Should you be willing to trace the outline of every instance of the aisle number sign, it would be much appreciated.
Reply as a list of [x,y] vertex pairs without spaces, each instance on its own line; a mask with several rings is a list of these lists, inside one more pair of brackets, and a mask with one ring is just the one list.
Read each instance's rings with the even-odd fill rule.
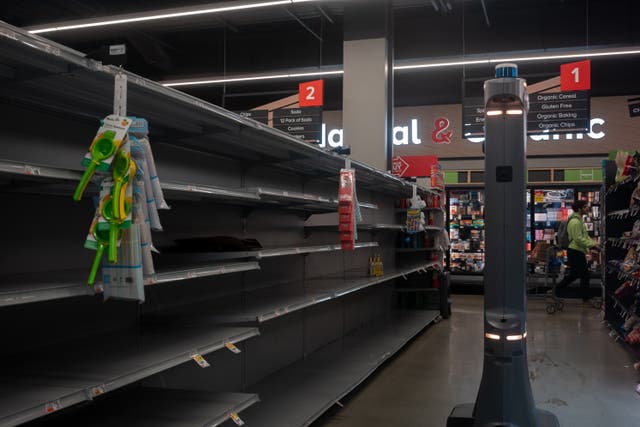
[[323,80],[317,80],[313,81],[305,82],[299,84],[299,107],[318,107],[323,106]]
[[583,91],[591,89],[590,80],[590,60],[583,60],[585,61],[580,61],[561,65],[561,74],[560,78],[561,82],[560,89],[562,92]]

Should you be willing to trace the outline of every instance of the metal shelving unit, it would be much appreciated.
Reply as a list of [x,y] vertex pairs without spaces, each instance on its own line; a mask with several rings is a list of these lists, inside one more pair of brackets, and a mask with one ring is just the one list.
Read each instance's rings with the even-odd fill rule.
[[[0,426],[14,425],[38,418],[112,391],[183,363],[191,361],[194,354],[205,355],[224,348],[227,343],[238,343],[260,334],[256,328],[203,327],[175,330],[167,326],[164,330],[147,333],[140,336],[121,332],[78,340],[42,349],[38,352],[15,356],[21,363],[20,367],[5,365],[0,373],[2,380],[0,387]],[[91,353],[87,355],[87,349],[91,349]],[[42,354],[48,355],[43,359]]]
[[[74,417],[67,417],[55,420],[50,423],[43,422],[44,427],[50,424],[57,425],[63,422],[75,422],[79,425],[103,426],[122,425],[145,427],[211,427],[222,425],[232,425],[232,417],[241,415],[243,411],[261,401],[256,394],[240,393],[219,393],[204,391],[195,391],[146,387],[139,387],[125,392],[78,412]],[[136,401],[136,405],[131,404]]]
[[[338,204],[337,199],[310,194],[267,188],[240,189],[191,183],[180,183],[168,181],[163,181],[161,185],[168,199],[183,200],[201,200],[206,199],[249,206],[257,206],[261,205],[280,206],[295,210],[305,211],[313,213],[327,213],[336,211]],[[68,195],[83,175],[80,171],[5,160],[0,160],[0,173],[14,180],[24,179],[30,181],[40,181],[44,185],[32,187],[29,191],[53,194]],[[370,203],[360,203],[361,208],[378,209],[377,205]],[[22,187],[20,191],[26,191]]]
[[396,353],[427,326],[439,318],[439,311],[399,311],[382,318],[366,327],[357,330],[308,357],[267,378],[250,389],[262,397],[262,402],[244,413],[243,418],[247,424],[265,427],[298,426],[308,426],[328,409],[359,385],[381,365]]
[[[337,180],[337,172],[344,164],[344,156],[313,146],[285,133],[230,112],[210,103],[113,66],[104,65],[78,52],[4,23],[0,22],[0,53],[5,60],[5,65],[17,75],[30,72],[42,77],[15,81],[4,92],[5,100],[19,101],[21,105],[33,105],[82,119],[101,117],[112,108],[113,78],[120,73],[126,74],[129,85],[127,96],[128,112],[146,117],[155,133],[177,135],[181,138],[170,138],[165,142],[184,148],[246,161],[253,161],[312,177],[329,177],[333,181]],[[359,183],[368,188],[381,192],[411,194],[412,186],[403,180],[354,160],[351,165],[357,171]],[[70,110],[69,105],[82,106],[82,110]]]
[[[95,294],[94,289],[100,289],[102,284],[99,280],[93,288],[85,285],[86,271],[74,271],[72,272],[53,272],[46,274],[46,281],[43,277],[37,281],[30,275],[24,275],[4,280],[0,285],[0,307],[14,305],[60,299],[82,296],[91,296]],[[236,262],[234,263],[219,263],[188,268],[180,268],[158,272],[152,276],[147,277],[143,280],[146,286],[213,276],[236,273],[260,269],[258,262]]]
[[[373,286],[398,278],[407,276],[413,273],[424,272],[431,269],[441,268],[441,263],[435,262],[427,262],[400,269],[391,269],[382,276],[378,277],[370,277],[363,270],[348,271],[330,276],[326,276],[306,279],[303,283],[293,282],[253,290],[246,293],[244,297],[245,302],[242,308],[231,307],[217,310],[213,314],[204,309],[202,314],[198,316],[200,322],[208,322],[216,324],[260,324],[322,303],[341,298]],[[167,318],[178,322],[174,314],[169,313]],[[158,319],[165,319],[160,313]]]
[[[260,388],[260,381],[289,366],[317,361],[316,369],[338,342],[359,348],[327,368],[342,379],[330,386],[320,382],[309,396],[315,400],[313,420],[331,399],[319,405],[316,396],[331,387],[331,394],[342,397],[438,315],[427,311],[397,317],[393,312],[391,287],[375,287],[391,280],[442,267],[441,263],[424,261],[398,268],[392,255],[394,233],[403,227],[394,223],[393,199],[414,194],[414,185],[353,160],[365,218],[360,229],[379,233],[374,242],[358,242],[356,251],[341,251],[337,239],[306,234],[305,219],[314,214],[336,213],[338,176],[346,158],[116,67],[104,65],[73,50],[0,22],[0,52],[2,112],[11,126],[0,129],[0,175],[3,221],[17,225],[9,228],[5,244],[12,258],[3,259],[0,281],[0,322],[15,322],[0,352],[0,426],[12,426],[56,413],[49,421],[65,420],[66,425],[97,425],[94,418],[84,418],[83,411],[100,413],[100,425],[143,425],[166,426],[217,425],[259,401],[257,395],[240,393]],[[81,176],[80,162],[100,120],[113,111],[114,77],[127,76],[127,115],[147,118],[161,184],[173,209],[159,212],[164,232],[154,243],[211,236],[258,240],[266,249],[220,254],[195,254],[181,262],[170,254],[160,254],[157,273],[145,279],[145,303],[139,306],[139,300],[86,298],[93,293],[84,283],[92,253],[82,247],[93,207],[89,196],[75,205],[69,196]],[[177,386],[161,382],[163,389],[141,387],[186,366],[202,356],[259,335],[241,346],[242,356],[215,354],[215,362],[196,379],[179,376]],[[345,297],[359,308],[357,320],[338,329],[327,327],[322,317],[347,318],[351,312],[341,304],[325,304],[330,313],[304,309]],[[290,393],[305,397],[305,384],[292,384],[285,390],[264,388],[259,398],[283,399]],[[367,277],[368,260],[377,246],[385,260],[385,276]],[[217,392],[194,392],[193,381],[206,379]],[[287,315],[304,317],[304,322],[264,322]],[[262,335],[257,328],[224,326],[232,322],[260,323]],[[161,284],[198,278],[186,286],[155,286]],[[221,375],[235,379],[230,383],[215,381]],[[431,192],[418,187],[419,195]]]

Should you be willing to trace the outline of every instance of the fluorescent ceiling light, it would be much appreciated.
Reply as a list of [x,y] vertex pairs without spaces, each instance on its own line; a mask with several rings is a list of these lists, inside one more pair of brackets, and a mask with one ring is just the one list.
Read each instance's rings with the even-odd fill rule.
[[282,79],[292,79],[302,77],[329,76],[334,75],[340,75],[344,73],[342,70],[330,70],[328,71],[298,72],[294,73],[260,75],[239,77],[219,78],[172,81],[162,82],[162,85],[168,87],[191,86],[199,85],[220,84],[227,83],[256,81]]
[[485,64],[489,64],[491,62],[488,60],[462,60],[458,61],[451,61],[447,62],[443,61],[437,61],[431,62],[412,65],[395,65],[393,70],[421,69],[419,68],[435,68],[456,66],[469,65]]
[[251,2],[243,1],[233,1],[221,3],[211,3],[199,6],[159,10],[148,12],[116,15],[100,18],[76,20],[37,26],[26,28],[30,33],[37,34],[79,29],[126,24],[159,20],[228,12],[258,8],[296,4],[319,0],[276,0],[272,1],[255,1]]
[[515,341],[522,340],[525,336],[526,338],[526,333],[524,334],[514,335],[510,335],[506,337],[507,341]]
[[[410,61],[415,63],[406,63],[409,61],[401,61],[394,66],[394,71],[398,71],[422,69],[430,69],[476,65],[488,65],[506,62],[537,61],[579,58],[617,56],[640,55],[640,49],[628,48],[624,49],[616,48],[589,50],[582,51],[578,50],[567,51],[563,54],[545,55],[534,53],[528,56],[524,55],[511,57],[456,60],[437,59],[432,61],[426,62]],[[216,84],[220,84],[251,81],[282,79],[294,79],[300,77],[342,75],[344,72],[338,64],[327,71],[307,72],[294,70],[277,72],[273,74],[245,75],[240,74],[226,77],[215,76],[197,79],[188,79],[163,82],[164,86],[182,86]],[[312,0],[297,0],[301,1],[314,1]],[[510,113],[506,114],[518,114],[514,112]]]
[[521,109],[510,109],[506,111],[507,116],[508,115],[521,115],[523,114],[523,110]]
[[486,110],[486,115],[489,116],[494,116],[501,115],[503,112],[500,110],[488,110],[487,112]]
[[633,47],[631,48],[618,48],[566,51],[566,53],[551,54],[543,53],[533,53],[529,55],[523,55],[507,57],[494,58],[488,57],[482,58],[450,60],[436,60],[425,62],[421,62],[418,60],[411,64],[406,63],[410,61],[402,61],[407,65],[395,65],[393,70],[408,70],[428,68],[435,68],[454,67],[474,65],[490,65],[505,62],[548,61],[567,59],[600,57],[615,56],[640,55],[640,48]]
[[499,341],[501,339],[500,336],[500,335],[489,333],[485,333],[485,337],[489,339]]

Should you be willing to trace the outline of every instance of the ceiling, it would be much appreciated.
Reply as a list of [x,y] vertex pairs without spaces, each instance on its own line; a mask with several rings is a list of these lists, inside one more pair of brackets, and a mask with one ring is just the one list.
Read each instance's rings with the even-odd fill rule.
[[[126,43],[128,51],[126,69],[156,80],[276,71],[295,68],[342,64],[344,1],[326,0],[321,1],[151,22],[44,34],[42,35],[96,57],[110,44]],[[631,0],[394,0],[394,59],[432,58],[547,49],[572,49],[584,47],[628,46],[640,44],[640,2]],[[186,6],[183,0],[22,0],[18,2],[1,2],[0,19],[17,26],[23,27],[69,20]],[[491,77],[493,71],[491,66],[469,67],[396,72],[395,80],[395,101],[397,106],[459,103],[464,96],[480,91],[482,80]],[[184,88],[182,90],[233,110],[249,109],[283,97],[297,90],[297,81],[286,80]],[[592,59],[592,96],[640,94],[640,57]],[[520,63],[520,73],[532,83],[559,74],[559,62],[541,63]],[[325,81],[326,109],[340,109],[342,101],[342,78],[333,76]],[[191,0],[188,5],[222,2]]]

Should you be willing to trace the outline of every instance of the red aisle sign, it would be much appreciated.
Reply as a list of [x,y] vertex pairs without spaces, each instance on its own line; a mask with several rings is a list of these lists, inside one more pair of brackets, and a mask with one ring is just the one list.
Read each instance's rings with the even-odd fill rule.
[[316,80],[314,81],[305,82],[299,84],[299,107],[323,106],[323,80]]
[[438,158],[434,155],[427,155],[425,156],[395,156],[392,161],[392,174],[399,177],[429,177],[431,174],[431,166],[438,164]]
[[569,91],[575,91],[590,90],[590,60],[586,60],[582,61],[576,62],[561,65],[561,84],[560,88],[562,92]]

